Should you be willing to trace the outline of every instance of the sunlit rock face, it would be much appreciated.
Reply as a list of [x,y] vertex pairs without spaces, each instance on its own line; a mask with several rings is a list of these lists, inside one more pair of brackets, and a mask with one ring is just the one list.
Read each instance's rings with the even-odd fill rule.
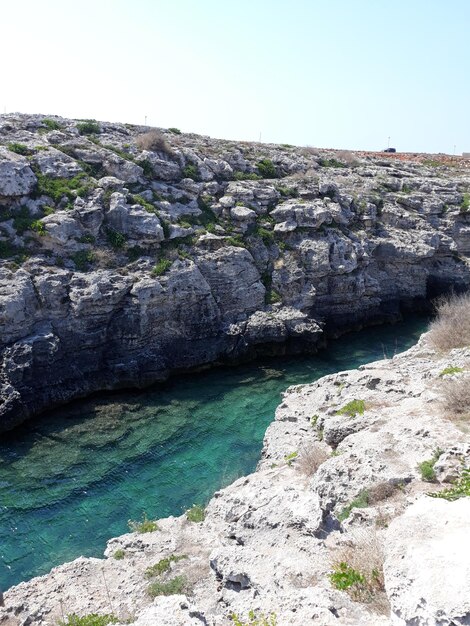
[[322,322],[333,332],[398,318],[401,307],[413,308],[448,288],[465,289],[469,284],[468,255],[470,244],[468,171],[389,156],[326,152],[286,146],[240,143],[120,124],[101,123],[85,124],[60,118],[29,115],[0,116],[0,395],[0,430],[6,430],[45,409],[98,390],[150,384],[181,370],[268,354],[311,351],[322,341]]

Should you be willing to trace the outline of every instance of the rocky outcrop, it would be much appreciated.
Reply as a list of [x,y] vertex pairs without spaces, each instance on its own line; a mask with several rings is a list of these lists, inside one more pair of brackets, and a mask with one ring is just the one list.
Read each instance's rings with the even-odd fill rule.
[[[470,623],[468,554],[466,534],[470,497],[451,501],[430,497],[444,487],[439,481],[454,481],[468,464],[468,435],[464,423],[451,419],[442,408],[443,378],[466,381],[470,358],[470,349],[455,349],[445,355],[434,352],[425,334],[416,347],[398,356],[288,389],[265,436],[262,456],[256,472],[215,493],[206,509],[204,521],[191,521],[185,515],[158,520],[158,530],[146,533],[131,533],[109,540],[104,559],[79,559],[5,592],[5,608],[0,610],[0,624],[53,625],[62,614],[112,613],[139,626],[151,624],[228,626],[236,615],[243,623],[275,616],[277,625],[446,626]],[[163,585],[172,584],[174,595],[151,597],[151,585],[156,583],[160,593]],[[436,469],[432,477],[422,471],[424,461]]]
[[48,408],[97,390],[150,384],[178,371],[268,354],[314,350],[323,339],[322,327],[333,333],[399,317],[401,308],[417,306],[444,289],[465,289],[469,283],[470,226],[468,208],[469,173],[456,167],[437,167],[376,156],[361,157],[275,145],[246,144],[112,123],[86,124],[55,117],[0,115],[0,379],[0,432]]

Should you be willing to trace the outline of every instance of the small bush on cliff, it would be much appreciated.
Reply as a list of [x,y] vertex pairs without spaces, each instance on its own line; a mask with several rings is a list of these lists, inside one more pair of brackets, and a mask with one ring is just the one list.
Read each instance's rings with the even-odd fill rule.
[[426,460],[422,462],[418,465],[422,480],[428,482],[435,482],[436,476],[434,469],[435,464],[439,458],[442,452],[440,449],[436,450],[431,459]]
[[336,551],[335,558],[329,577],[331,583],[336,589],[347,592],[354,601],[366,603],[375,611],[382,613],[387,613],[389,609],[384,583],[383,570],[384,557],[382,545],[375,532],[356,531],[349,542]]
[[142,521],[138,521],[130,520],[128,521],[128,525],[131,532],[142,533],[154,532],[159,530],[158,524],[155,521],[148,519],[146,512],[145,514],[144,512]]
[[167,270],[171,267],[172,263],[170,260],[166,259],[161,259],[154,267],[152,270],[152,275],[157,276],[161,276],[166,273]]
[[160,560],[160,561],[146,569],[144,574],[146,578],[152,578],[163,574],[169,571],[172,563],[176,562],[175,563],[188,558],[186,555],[170,555],[170,556]]
[[205,517],[205,508],[200,505],[193,504],[191,508],[186,511],[186,517],[188,521],[198,523],[204,521]]
[[348,518],[351,512],[355,508],[365,508],[369,506],[369,495],[367,490],[362,490],[355,499],[351,501],[348,505],[344,507],[338,515],[338,520],[342,522]]
[[113,555],[114,559],[119,560],[120,560],[124,559],[125,555],[125,551],[123,549],[119,549],[115,551]]
[[100,134],[101,130],[100,125],[94,120],[86,120],[77,123],[76,126],[78,130],[80,135],[87,135]]
[[47,118],[46,118],[42,120],[42,122],[46,127],[49,130],[60,130],[62,127],[62,123],[61,125],[58,121]]
[[454,366],[448,366],[448,367],[442,370],[439,374],[440,378],[448,375],[452,375],[463,372],[463,368]]
[[470,293],[456,296],[449,296],[438,299],[435,305],[436,317],[430,324],[428,338],[429,343],[439,352],[445,352],[455,348],[464,347],[470,345]]
[[339,415],[347,415],[351,417],[355,417],[358,414],[362,415],[365,410],[365,401],[361,400],[354,399],[338,410],[337,413]]
[[276,168],[273,162],[269,159],[263,159],[257,163],[257,168],[262,178],[266,178],[270,179],[277,178],[278,176]]
[[59,621],[59,626],[106,626],[109,624],[114,624],[119,622],[118,618],[112,614],[105,614],[101,615],[97,614],[90,614],[80,617],[75,614],[67,615],[66,621]]
[[171,148],[164,136],[159,131],[155,130],[151,130],[138,136],[136,139],[136,144],[139,149],[148,151],[157,152],[161,152],[166,154],[170,156],[172,152]]
[[33,152],[33,151],[29,149],[26,145],[14,142],[12,142],[7,145],[7,146],[10,151],[23,156],[28,156],[34,153]]
[[187,579],[183,576],[177,576],[167,581],[156,581],[150,584],[147,589],[148,594],[153,598],[160,596],[166,596],[187,593]]

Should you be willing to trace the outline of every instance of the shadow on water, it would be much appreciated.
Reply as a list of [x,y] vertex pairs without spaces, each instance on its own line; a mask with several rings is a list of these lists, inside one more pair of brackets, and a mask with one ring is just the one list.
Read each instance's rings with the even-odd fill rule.
[[215,490],[252,471],[258,460],[266,427],[272,420],[282,392],[290,385],[310,382],[324,375],[393,355],[413,345],[426,326],[428,317],[415,316],[393,326],[373,327],[332,341],[327,349],[315,355],[266,359],[255,363],[176,377],[157,387],[136,392],[104,394],[49,413],[3,437],[0,446],[0,588],[5,588],[35,575],[47,572],[51,567],[81,555],[100,556],[108,538],[127,531],[127,519],[140,519],[144,511],[152,518],[179,514],[192,504],[206,502]]

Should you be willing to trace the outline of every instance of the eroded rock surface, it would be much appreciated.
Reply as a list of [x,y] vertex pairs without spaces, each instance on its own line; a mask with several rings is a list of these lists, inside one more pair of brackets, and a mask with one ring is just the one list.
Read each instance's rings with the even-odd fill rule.
[[[131,533],[109,540],[104,559],[80,558],[5,592],[5,608],[0,610],[0,624],[10,626],[22,624],[52,626],[63,614],[111,613],[140,626],[151,624],[229,626],[233,613],[246,622],[251,611],[258,619],[275,615],[278,625],[359,626],[441,626],[462,625],[470,623],[468,538],[469,496],[454,502],[430,497],[459,477],[468,465],[468,433],[464,423],[452,419],[442,407],[443,373],[454,367],[463,382],[469,377],[470,349],[455,349],[444,355],[433,351],[425,334],[416,346],[405,353],[352,370],[327,376],[313,383],[288,388],[265,437],[262,456],[256,472],[215,493],[207,507],[203,522],[191,522],[184,516],[158,520],[159,529],[145,534]],[[336,586],[330,576],[343,561],[367,579],[357,590]],[[180,580],[176,595],[151,597],[149,585],[169,583]],[[422,462],[433,460],[437,480],[430,482],[420,469]],[[149,577],[147,570],[164,559],[169,559],[166,570]],[[120,296],[110,289],[108,306]]]
[[[468,258],[470,250],[469,174],[457,161],[441,167],[382,155],[355,155],[275,145],[240,143],[102,121],[86,128],[76,121],[55,117],[10,114],[0,116],[0,431],[10,428],[45,409],[97,390],[143,385],[166,378],[171,372],[266,354],[315,350],[322,337],[320,322],[335,332],[369,323],[398,318],[401,307],[414,307],[448,287],[466,288],[470,281]],[[324,435],[331,444],[343,435],[330,422]]]

